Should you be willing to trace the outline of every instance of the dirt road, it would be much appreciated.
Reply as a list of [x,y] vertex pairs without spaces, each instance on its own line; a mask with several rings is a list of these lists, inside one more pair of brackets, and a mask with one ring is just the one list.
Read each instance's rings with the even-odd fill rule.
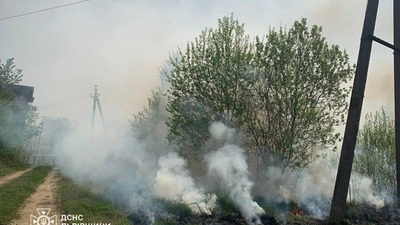
[[[12,221],[10,225],[29,225],[31,216],[39,217],[37,210],[39,208],[43,208],[43,215],[48,215],[46,216],[51,217],[58,214],[58,210],[57,205],[58,205],[57,192],[57,185],[59,178],[57,174],[57,170],[53,169],[47,176],[42,184],[39,185],[35,193],[34,193],[27,199],[26,199],[24,204],[20,210],[19,215],[19,219]],[[49,209],[52,211],[48,212],[48,210]],[[42,223],[45,224],[51,224],[49,223]]]

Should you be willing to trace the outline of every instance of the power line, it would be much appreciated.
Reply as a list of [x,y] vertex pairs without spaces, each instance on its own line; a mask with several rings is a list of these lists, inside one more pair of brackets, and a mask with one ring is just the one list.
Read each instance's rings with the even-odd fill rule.
[[[46,105],[40,106],[38,106],[39,108],[59,104],[66,102],[67,101],[68,103],[70,99],[71,100],[71,98],[75,98],[75,97],[79,98],[84,97],[81,94],[85,92],[92,87],[88,87],[86,88],[85,88],[74,94],[64,98],[62,98],[52,103]],[[81,96],[81,97],[77,97],[77,96]],[[89,96],[88,92],[87,95]],[[75,99],[72,99],[73,100]]]
[[83,0],[79,1],[67,4],[56,6],[39,10],[25,13],[15,15],[1,18],[0,17],[0,21],[5,20],[11,19],[19,17],[25,16],[42,12],[56,9],[70,6],[86,2],[91,1],[89,0]]
[[52,106],[56,105],[69,103],[75,101],[86,98],[90,97],[88,96],[84,95],[86,96],[84,96],[77,98],[66,101],[65,100],[61,101],[46,105],[42,106],[39,106],[39,108],[43,108]]
[[[92,87],[88,87],[86,88],[85,88],[78,92],[74,94],[67,97],[61,99],[56,102],[59,102],[66,101],[70,99],[80,95],[85,92]],[[89,95],[89,93],[85,93],[88,95]]]

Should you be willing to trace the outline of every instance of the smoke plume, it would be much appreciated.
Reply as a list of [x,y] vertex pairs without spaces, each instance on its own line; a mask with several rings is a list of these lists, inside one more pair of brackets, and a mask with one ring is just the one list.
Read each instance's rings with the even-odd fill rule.
[[158,195],[169,200],[181,202],[189,205],[192,210],[197,213],[201,213],[210,214],[215,202],[215,195],[206,195],[200,188],[196,188],[194,180],[190,175],[189,171],[186,169],[187,164],[186,160],[178,156],[175,152],[171,152],[167,156],[163,156],[158,160],[159,169],[156,176],[155,190]]
[[264,210],[255,202],[252,200],[251,191],[253,184],[248,178],[249,174],[248,167],[244,155],[244,150],[237,146],[228,144],[218,150],[207,155],[206,159],[209,165],[209,173],[214,176],[220,179],[220,185],[227,191],[230,198],[239,209],[245,218],[249,220],[257,219],[260,214],[264,214]]
[[[218,191],[224,192],[240,211],[249,224],[260,222],[259,217],[265,211],[252,199],[252,191],[254,184],[250,179],[250,173],[244,149],[232,143],[237,143],[238,136],[235,129],[229,128],[219,122],[215,122],[210,127],[211,138],[218,144],[215,151],[210,152],[203,157],[208,170],[207,179],[194,179],[188,169],[187,161],[176,153],[169,151],[167,146],[156,146],[150,143],[152,138],[139,140],[134,137],[123,127],[115,127],[108,132],[106,136],[90,135],[90,129],[86,128],[77,129],[64,138],[58,145],[56,163],[62,173],[80,184],[87,185],[113,203],[128,210],[153,209],[154,199],[160,198],[185,204],[195,213],[211,214],[216,203],[215,188],[210,188],[209,184],[205,182],[209,178],[216,180]],[[316,218],[326,218],[329,212],[338,161],[337,155],[333,154],[323,158],[319,158],[308,167],[302,170],[294,170],[275,167],[269,167],[265,172],[256,182],[258,186],[263,188],[261,193],[270,203],[294,201]],[[353,179],[357,179],[357,185],[351,186],[351,200],[367,202],[377,207],[382,207],[387,200],[386,197],[374,192],[371,180],[360,175],[353,175]],[[208,187],[207,192],[201,187]]]
[[[208,164],[208,171],[211,176],[215,176],[218,180],[221,187],[227,192],[229,197],[240,210],[244,217],[250,222],[257,220],[254,222],[259,223],[259,215],[264,214],[264,210],[255,202],[252,200],[251,191],[253,184],[249,179],[249,171],[243,149],[235,145],[230,144],[226,144],[215,152],[212,152],[206,155],[205,158]],[[221,123],[217,122],[212,124],[210,128],[210,132],[213,138],[220,140],[222,139],[229,140],[233,138],[236,130],[227,127]]]
[[[107,136],[92,136],[89,127],[81,127],[68,134],[59,145],[57,149],[57,158],[56,163],[62,173],[80,184],[89,186],[94,190],[105,196],[112,202],[131,210],[139,208],[148,203],[153,195],[151,188],[154,181],[156,166],[156,159],[146,152],[146,143],[129,136],[122,131],[128,130],[122,127],[112,129],[108,131]],[[111,132],[116,129],[120,132]]]
[[[325,219],[329,214],[332,196],[336,177],[337,169],[338,156],[332,153],[325,157],[319,158],[308,167],[302,170],[298,170],[284,169],[276,167],[269,167],[264,177],[265,181],[263,186],[263,190],[268,190],[262,194],[269,200],[273,202],[283,202],[288,203],[294,201],[309,212],[314,218]],[[348,197],[348,201],[359,201],[366,202],[378,208],[384,207],[384,197],[382,193],[375,192],[372,186],[371,179],[353,172],[352,177],[357,177],[357,187],[351,187],[351,192],[348,196],[353,196],[352,200]],[[357,195],[354,193],[362,193]]]

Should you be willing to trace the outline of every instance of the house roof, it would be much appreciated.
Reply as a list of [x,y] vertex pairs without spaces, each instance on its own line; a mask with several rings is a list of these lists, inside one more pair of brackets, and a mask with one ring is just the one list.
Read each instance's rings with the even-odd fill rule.
[[22,85],[10,85],[10,91],[12,91],[17,97],[18,98],[27,102],[32,103],[34,100],[33,94],[34,90],[34,87]]

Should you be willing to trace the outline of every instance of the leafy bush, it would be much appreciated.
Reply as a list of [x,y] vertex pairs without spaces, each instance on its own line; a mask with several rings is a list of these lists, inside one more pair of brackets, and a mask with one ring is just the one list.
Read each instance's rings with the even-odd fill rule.
[[374,114],[371,113],[366,116],[366,120],[362,128],[359,132],[357,145],[358,149],[356,150],[354,167],[356,171],[371,178],[375,187],[376,187],[380,190],[385,190],[390,192],[394,191],[395,183],[395,131],[394,120],[387,114],[383,108]]

